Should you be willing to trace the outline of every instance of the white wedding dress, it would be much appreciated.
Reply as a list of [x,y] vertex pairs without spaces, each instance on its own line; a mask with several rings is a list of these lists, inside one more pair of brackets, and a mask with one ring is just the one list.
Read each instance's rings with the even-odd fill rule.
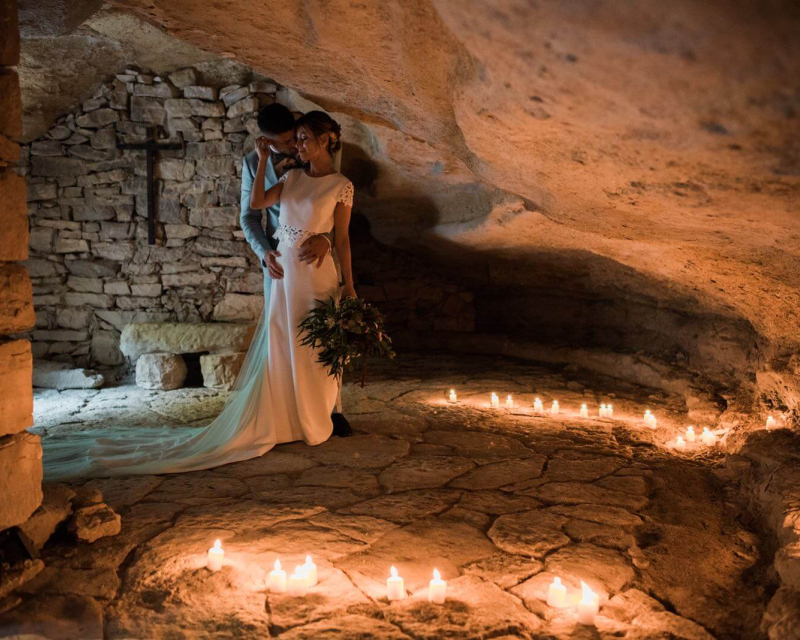
[[274,236],[279,240],[280,263],[284,271],[284,278],[273,282],[269,308],[263,311],[233,392],[220,415],[206,427],[125,428],[115,427],[43,437],[45,480],[98,476],[173,473],[206,469],[263,455],[278,443],[302,440],[312,446],[328,440],[332,431],[331,414],[338,396],[338,383],[317,360],[317,351],[301,344],[299,325],[319,301],[339,297],[338,275],[330,252],[319,266],[301,263],[297,258],[300,244],[310,235],[332,231],[334,224],[334,211],[338,202],[353,206],[353,184],[339,173],[313,178],[302,169],[293,169],[284,175],[280,206],[280,224]]

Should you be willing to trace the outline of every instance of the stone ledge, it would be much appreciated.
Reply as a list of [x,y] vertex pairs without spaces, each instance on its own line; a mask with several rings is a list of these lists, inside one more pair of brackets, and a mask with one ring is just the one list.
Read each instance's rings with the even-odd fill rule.
[[249,324],[221,323],[143,323],[128,325],[123,329],[120,342],[120,348],[125,356],[135,359],[144,354],[155,353],[168,353],[178,355],[186,353],[230,353],[247,351],[256,326]]

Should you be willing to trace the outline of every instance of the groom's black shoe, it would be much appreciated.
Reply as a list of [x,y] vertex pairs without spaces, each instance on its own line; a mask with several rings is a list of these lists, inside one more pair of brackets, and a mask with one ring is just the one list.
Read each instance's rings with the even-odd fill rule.
[[352,428],[350,424],[343,414],[339,413],[332,413],[331,417],[333,424],[333,435],[340,437],[350,437],[353,433]]

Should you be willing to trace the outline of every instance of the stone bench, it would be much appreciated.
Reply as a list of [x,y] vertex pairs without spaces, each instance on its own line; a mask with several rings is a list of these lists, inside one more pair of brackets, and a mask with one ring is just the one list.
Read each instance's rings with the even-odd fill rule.
[[188,370],[183,356],[189,354],[203,354],[199,357],[204,387],[229,390],[234,384],[253,336],[255,325],[228,323],[142,323],[126,325],[121,333],[120,346],[121,352],[136,363],[136,384],[142,388],[168,390],[180,388],[184,385]]

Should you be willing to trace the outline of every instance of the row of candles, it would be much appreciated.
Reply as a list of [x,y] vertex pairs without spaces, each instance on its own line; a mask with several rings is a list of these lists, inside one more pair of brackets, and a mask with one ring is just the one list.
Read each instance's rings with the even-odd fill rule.
[[[318,574],[317,567],[309,554],[302,565],[297,565],[293,573],[288,576],[286,571],[282,567],[280,559],[276,559],[272,571],[266,576],[265,585],[270,593],[279,594],[285,593],[291,596],[305,596],[308,589],[318,585]],[[436,604],[444,604],[446,597],[447,583],[442,579],[439,570],[433,569],[433,578],[429,581],[428,600]],[[405,599],[406,593],[403,579],[393,565],[390,570],[390,575],[386,582],[388,601]],[[217,539],[212,547],[207,550],[207,568],[214,573],[222,568],[225,553],[222,547],[221,540]]]

